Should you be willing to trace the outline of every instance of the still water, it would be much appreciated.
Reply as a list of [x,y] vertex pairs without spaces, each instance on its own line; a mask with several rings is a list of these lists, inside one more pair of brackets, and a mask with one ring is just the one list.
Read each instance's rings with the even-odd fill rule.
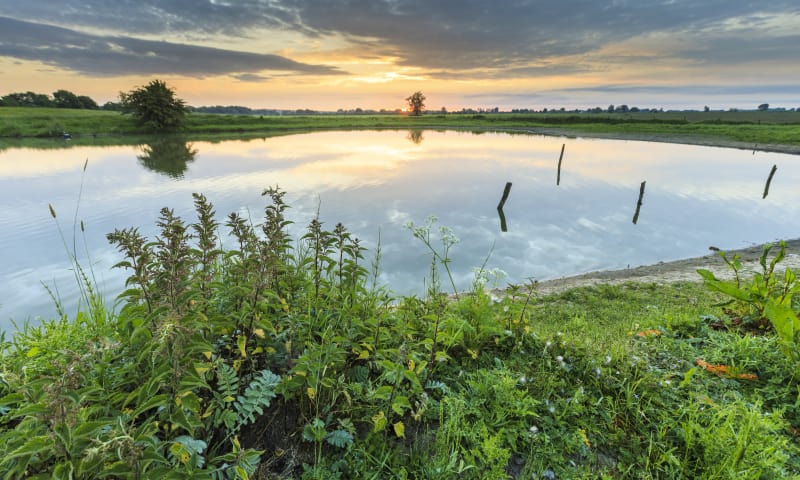
[[[404,226],[410,221],[420,224],[433,214],[461,240],[451,251],[452,267],[459,289],[469,287],[476,267],[491,253],[486,267],[503,269],[507,275],[501,283],[541,280],[600,269],[621,268],[706,254],[710,245],[731,249],[800,235],[800,157],[730,149],[641,142],[450,131],[349,131],[312,133],[243,141],[206,142],[157,139],[142,146],[80,147],[44,150],[0,147],[0,329],[12,329],[12,322],[56,317],[55,309],[43,285],[61,297],[68,313],[74,314],[77,291],[68,256],[74,249],[83,268],[92,273],[110,305],[122,287],[126,273],[110,267],[122,258],[104,239],[113,229],[135,226],[152,238],[160,207],[169,206],[188,221],[193,221],[192,192],[203,192],[214,204],[220,221],[233,211],[248,213],[258,222],[264,206],[263,188],[278,185],[285,191],[295,235],[318,213],[329,229],[340,221],[373,252],[380,237],[382,258],[379,282],[390,286],[396,294],[421,294],[430,260],[425,248]],[[501,232],[497,206],[507,181],[514,183],[504,209],[508,232]],[[647,182],[637,223],[632,222],[643,180]],[[762,198],[772,165],[778,165],[767,198]],[[557,168],[562,144],[565,148],[559,178]],[[48,203],[57,211],[57,221],[51,217]]]

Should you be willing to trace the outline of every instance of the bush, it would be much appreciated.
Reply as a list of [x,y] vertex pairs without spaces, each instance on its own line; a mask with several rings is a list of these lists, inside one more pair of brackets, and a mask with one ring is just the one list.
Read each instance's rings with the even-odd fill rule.
[[176,97],[174,90],[170,88],[162,80],[153,80],[148,85],[134,89],[127,93],[120,93],[120,97],[123,113],[129,113],[143,126],[151,130],[173,130],[182,127],[188,110],[183,100]]

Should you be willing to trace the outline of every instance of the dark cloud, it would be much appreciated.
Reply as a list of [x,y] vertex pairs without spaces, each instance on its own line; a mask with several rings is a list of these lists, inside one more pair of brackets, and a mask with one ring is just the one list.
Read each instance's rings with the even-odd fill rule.
[[269,80],[270,78],[265,76],[249,73],[243,73],[245,74],[230,75],[234,78],[240,81],[245,82],[257,83]]
[[[594,54],[606,46],[656,33],[674,36],[694,35],[703,47],[685,53],[688,59],[707,63],[757,60],[763,52],[751,46],[754,41],[772,42],[775,47],[767,53],[777,60],[797,60],[796,38],[769,32],[771,15],[800,14],[800,4],[795,0],[771,0],[759,2],[739,0],[505,0],[492,2],[488,0],[141,0],[135,2],[120,2],[116,0],[64,0],[55,5],[49,0],[27,0],[23,2],[0,4],[0,15],[75,28],[89,27],[121,32],[126,36],[141,34],[182,35],[186,37],[216,35],[239,37],[255,36],[276,29],[298,32],[308,37],[343,36],[363,50],[365,55],[389,55],[397,57],[401,65],[419,67],[445,77],[454,72],[469,72],[489,78],[540,75],[566,68],[537,66],[557,57]],[[728,31],[725,22],[733,19],[748,33]],[[729,40],[737,40],[744,48],[731,49]],[[754,30],[768,34],[749,38]]]
[[514,74],[513,70],[526,68],[528,63],[555,57],[588,53],[612,43],[619,42],[656,31],[699,31],[728,19],[760,13],[800,12],[800,6],[795,0],[762,2],[719,0],[627,0],[608,1],[586,0],[510,0],[499,2],[489,2],[485,0],[389,0],[297,0],[295,4],[304,26],[322,34],[339,33],[370,40],[374,45],[391,51],[402,59],[402,64],[434,69],[454,70],[469,69],[497,69]]
[[113,76],[131,74],[173,74],[198,77],[236,73],[251,73],[266,70],[321,75],[343,73],[335,68],[301,63],[276,55],[242,52],[159,41],[142,40],[123,36],[105,36],[91,35],[63,28],[0,17],[0,56],[43,62],[49,65],[96,76]]

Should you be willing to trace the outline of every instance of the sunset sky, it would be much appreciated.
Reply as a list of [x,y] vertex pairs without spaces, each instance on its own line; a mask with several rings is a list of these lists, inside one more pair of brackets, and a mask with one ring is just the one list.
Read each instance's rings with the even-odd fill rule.
[[0,0],[0,95],[21,91],[49,93],[63,88],[103,103],[154,78],[164,79],[191,105],[244,105],[255,108],[309,109],[400,108],[405,97],[417,90],[425,92],[429,109],[493,108],[574,108],[626,104],[630,106],[702,109],[753,108],[762,103],[791,108],[800,106],[800,4],[797,0],[437,0],[64,0]]

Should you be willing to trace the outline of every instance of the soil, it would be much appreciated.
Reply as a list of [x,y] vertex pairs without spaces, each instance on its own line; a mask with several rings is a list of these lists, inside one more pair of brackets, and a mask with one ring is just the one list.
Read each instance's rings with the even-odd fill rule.
[[[685,281],[696,282],[702,280],[695,270],[703,268],[712,272],[719,278],[732,278],[732,272],[716,252],[711,252],[705,256],[625,269],[592,272],[579,275],[538,282],[536,292],[545,295],[562,292],[571,288],[601,284],[620,284],[630,282],[637,282],[661,284]],[[759,260],[763,250],[763,244],[742,249],[726,251],[728,258],[733,258],[733,254],[739,254],[746,275],[761,271]],[[776,271],[783,271],[787,266],[796,272],[800,271],[800,239],[786,241],[786,258],[777,265]],[[770,260],[777,251],[777,244],[770,253]]]

